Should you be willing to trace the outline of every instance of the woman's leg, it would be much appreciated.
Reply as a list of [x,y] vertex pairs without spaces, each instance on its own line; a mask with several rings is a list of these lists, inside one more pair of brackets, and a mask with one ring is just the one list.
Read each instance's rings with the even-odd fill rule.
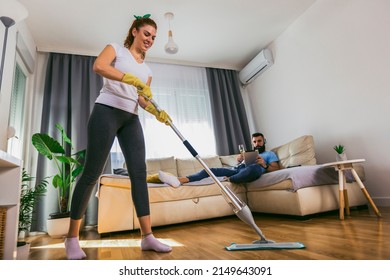
[[84,170],[79,180],[76,185],[72,198],[71,207],[71,219],[67,237],[65,241],[65,246],[68,259],[81,259],[87,257],[78,244],[78,239],[82,216],[84,215],[93,189],[103,169],[116,134],[115,123],[115,115],[112,108],[97,104],[94,108],[88,123],[88,136],[87,149]]
[[140,224],[142,239],[141,246],[142,250],[153,250],[159,252],[170,252],[172,248],[160,242],[153,236],[151,227],[150,214],[148,191],[146,180],[145,145],[142,127],[137,116],[134,115],[118,132],[118,140],[125,158],[128,171],[131,182],[131,192],[138,219]]

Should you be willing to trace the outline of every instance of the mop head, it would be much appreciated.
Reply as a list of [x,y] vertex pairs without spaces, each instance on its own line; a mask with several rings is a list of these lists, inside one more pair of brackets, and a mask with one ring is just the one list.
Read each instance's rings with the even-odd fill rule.
[[225,247],[227,251],[246,250],[268,250],[289,249],[301,249],[305,248],[305,245],[299,242],[278,242],[280,243],[274,242],[268,242],[266,243],[261,243],[243,244],[239,244],[233,243],[232,242],[230,246]]

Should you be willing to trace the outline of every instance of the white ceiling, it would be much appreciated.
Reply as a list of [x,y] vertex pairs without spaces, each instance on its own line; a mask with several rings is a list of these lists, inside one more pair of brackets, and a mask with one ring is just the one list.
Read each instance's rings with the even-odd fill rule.
[[[269,44],[278,36],[316,0],[160,0],[18,0],[30,11],[26,22],[37,46],[38,51],[70,53],[88,55],[98,55],[107,43],[114,42],[122,43],[133,20],[133,15],[142,15],[150,13],[158,26],[157,38],[153,47],[149,51],[146,58],[150,61],[205,66],[239,70],[249,62],[258,52]],[[170,22],[174,40],[179,46],[179,53],[172,55],[164,53],[164,46],[167,42],[168,20],[163,16],[167,12],[174,12],[174,19]]]

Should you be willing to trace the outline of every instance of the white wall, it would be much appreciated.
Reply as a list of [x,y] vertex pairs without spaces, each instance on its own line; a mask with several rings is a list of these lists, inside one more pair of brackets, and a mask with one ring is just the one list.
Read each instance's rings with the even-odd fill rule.
[[273,52],[275,64],[245,89],[244,98],[249,99],[253,118],[253,130],[263,131],[267,137],[270,148],[283,144],[304,134],[314,135],[318,163],[335,161],[335,153],[332,147],[337,144],[345,144],[348,159],[365,158],[366,186],[370,194],[378,205],[390,205],[390,152],[388,148],[390,143],[390,31],[390,0],[319,0],[269,46]]

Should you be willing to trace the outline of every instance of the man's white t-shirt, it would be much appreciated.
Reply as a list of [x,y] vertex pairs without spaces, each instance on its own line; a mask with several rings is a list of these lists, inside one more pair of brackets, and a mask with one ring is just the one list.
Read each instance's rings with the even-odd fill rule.
[[[103,78],[104,83],[96,102],[97,103],[103,104],[129,112],[129,113],[138,114],[138,98],[137,89],[133,86],[122,82]],[[146,84],[148,78],[152,76],[152,72],[145,62],[141,63],[138,63],[128,49],[116,43],[109,44],[115,49],[116,57],[113,63],[113,67],[124,73],[129,73],[137,77]]]

